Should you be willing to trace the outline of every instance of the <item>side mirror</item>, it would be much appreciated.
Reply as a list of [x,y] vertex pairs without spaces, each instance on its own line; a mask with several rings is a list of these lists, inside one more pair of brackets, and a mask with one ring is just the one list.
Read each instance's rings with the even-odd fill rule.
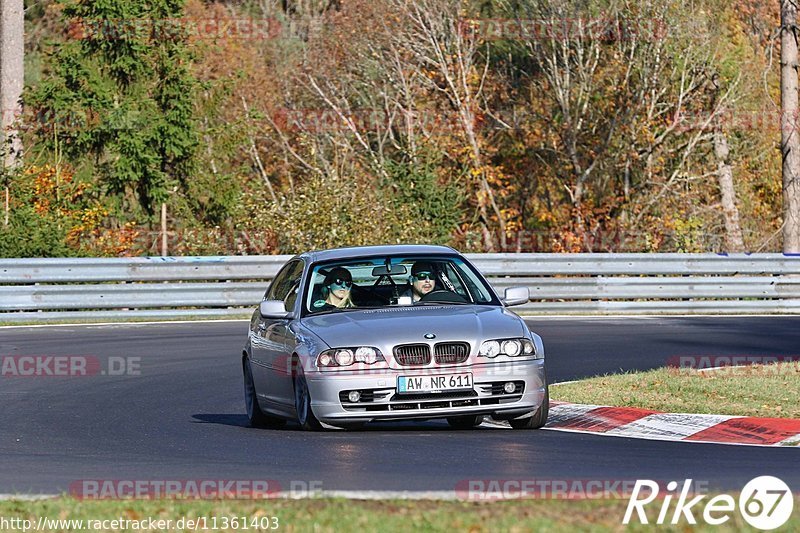
[[528,287],[507,287],[504,292],[504,296],[502,299],[503,303],[507,306],[521,305],[527,303],[530,299],[530,291]]
[[278,319],[293,319],[293,313],[286,311],[284,302],[279,300],[265,300],[261,302],[259,307],[260,313],[263,318]]

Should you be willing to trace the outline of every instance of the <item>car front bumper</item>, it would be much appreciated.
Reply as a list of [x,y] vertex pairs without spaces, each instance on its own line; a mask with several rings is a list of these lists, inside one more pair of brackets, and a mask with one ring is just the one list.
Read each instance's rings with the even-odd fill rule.
[[[453,367],[408,368],[403,370],[315,372],[306,373],[314,415],[322,422],[333,426],[384,420],[417,420],[467,415],[490,415],[497,420],[528,417],[539,408],[545,397],[546,385],[545,365],[543,358],[511,361],[499,361]],[[441,375],[470,372],[473,378],[473,389],[467,390],[420,394],[397,394],[397,376]],[[363,397],[356,403],[346,400],[348,391],[359,390]],[[503,385],[509,382],[516,383],[514,393],[505,393]]]

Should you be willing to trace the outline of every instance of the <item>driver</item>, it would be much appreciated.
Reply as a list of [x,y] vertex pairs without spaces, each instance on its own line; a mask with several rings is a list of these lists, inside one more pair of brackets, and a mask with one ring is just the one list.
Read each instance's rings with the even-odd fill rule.
[[434,290],[435,286],[434,269],[431,263],[423,261],[419,261],[412,266],[410,279],[411,287],[401,296],[411,297],[413,302],[418,302],[424,296]]

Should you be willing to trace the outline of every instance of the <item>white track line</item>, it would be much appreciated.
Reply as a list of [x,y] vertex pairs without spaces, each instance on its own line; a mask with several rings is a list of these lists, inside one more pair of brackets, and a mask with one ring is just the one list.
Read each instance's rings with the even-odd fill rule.
[[0,494],[0,501],[21,501],[28,502],[44,500],[50,499],[54,499],[60,496],[56,494]]
[[132,321],[85,323],[49,324],[10,325],[0,326],[0,329],[21,328],[41,328],[64,327],[87,327],[110,326],[119,326],[123,327],[127,326],[183,324],[210,323],[222,323],[249,322],[249,319],[243,318],[241,319],[211,319],[205,320],[201,319],[189,320],[140,321]]
[[[290,492],[283,492],[270,496],[275,499],[290,499],[294,500],[330,498],[342,498],[356,500],[455,500],[459,499],[455,490],[439,491],[413,491],[349,490],[328,490],[304,494],[298,494]],[[50,499],[69,498],[69,495],[47,494],[0,494],[0,501],[13,501],[30,502]],[[174,500],[185,502],[186,500]]]
[[773,317],[798,317],[798,312],[790,313],[739,314],[725,313],[721,313],[714,314],[712,313],[700,314],[669,314],[671,313],[639,315],[638,314],[600,315],[586,315],[576,314],[572,315],[568,314],[564,315],[537,315],[519,314],[524,319],[587,319],[592,320],[615,319],[641,319],[646,320],[670,318],[748,318]]

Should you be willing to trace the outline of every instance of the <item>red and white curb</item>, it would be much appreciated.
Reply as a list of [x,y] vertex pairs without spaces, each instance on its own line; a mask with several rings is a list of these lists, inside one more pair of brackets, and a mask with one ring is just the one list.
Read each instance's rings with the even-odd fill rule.
[[795,446],[800,448],[800,419],[763,418],[723,415],[664,413],[646,409],[576,404],[551,401],[548,420],[545,429],[644,439],[765,446]]

